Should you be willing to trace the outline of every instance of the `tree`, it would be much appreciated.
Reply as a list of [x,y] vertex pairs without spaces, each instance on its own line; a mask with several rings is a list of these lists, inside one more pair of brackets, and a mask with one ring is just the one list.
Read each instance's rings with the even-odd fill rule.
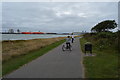
[[91,29],[91,31],[98,32],[104,32],[108,31],[117,27],[117,22],[116,24],[115,20],[107,20],[99,23]]

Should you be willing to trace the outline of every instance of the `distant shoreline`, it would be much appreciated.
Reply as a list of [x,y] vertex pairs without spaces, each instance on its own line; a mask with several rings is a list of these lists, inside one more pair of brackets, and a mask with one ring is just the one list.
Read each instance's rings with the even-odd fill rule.
[[48,38],[52,38],[63,37],[67,37],[69,35],[57,34],[4,34],[0,35],[2,36],[2,41],[6,41],[6,40],[10,41],[17,40],[26,40],[37,39],[41,39],[45,38],[43,39]]
[[[43,33],[45,34],[49,34],[60,35],[72,35],[68,33]],[[24,34],[22,33],[0,33],[1,34]]]
[[0,33],[1,34],[23,34],[21,33]]
[[[70,35],[64,34],[18,34],[16,33],[12,34],[8,33],[10,34],[1,34],[2,40],[2,41],[9,40],[7,41],[14,40],[27,40],[36,39],[40,39],[40,38],[42,39],[45,38],[43,39],[48,38],[52,38],[63,37],[72,36],[69,34]],[[77,36],[79,35],[75,35],[73,36]]]

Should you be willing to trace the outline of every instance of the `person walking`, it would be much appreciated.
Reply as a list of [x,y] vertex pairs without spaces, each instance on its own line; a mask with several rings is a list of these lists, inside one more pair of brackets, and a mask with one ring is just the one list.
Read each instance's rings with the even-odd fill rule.
[[72,37],[72,44],[74,41],[74,35],[70,36]]

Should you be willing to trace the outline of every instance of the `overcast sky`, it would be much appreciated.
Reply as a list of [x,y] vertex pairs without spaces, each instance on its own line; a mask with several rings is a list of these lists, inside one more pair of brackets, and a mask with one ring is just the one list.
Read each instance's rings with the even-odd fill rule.
[[118,3],[116,2],[70,2],[48,2],[3,2],[2,5],[2,28],[3,30],[7,30],[11,28],[16,29],[14,30],[19,29],[22,31],[32,31],[51,32],[75,32],[88,31],[99,22],[106,20],[116,20],[117,24],[118,22]]

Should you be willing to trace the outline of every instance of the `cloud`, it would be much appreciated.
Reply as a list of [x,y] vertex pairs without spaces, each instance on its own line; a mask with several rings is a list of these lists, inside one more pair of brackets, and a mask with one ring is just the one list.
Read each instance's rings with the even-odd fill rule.
[[101,21],[109,19],[115,19],[118,23],[117,19],[118,11],[117,3],[113,2],[75,2],[69,3],[71,2],[62,2],[58,3],[54,2],[55,3],[35,2],[6,2],[8,3],[3,3],[2,10],[3,16],[3,23],[2,27],[3,29],[7,29],[11,28],[18,29],[18,28],[22,30],[23,31],[27,30],[30,31],[34,30],[38,31],[38,30],[46,32],[65,32],[82,31],[90,31],[91,28],[96,24]]

